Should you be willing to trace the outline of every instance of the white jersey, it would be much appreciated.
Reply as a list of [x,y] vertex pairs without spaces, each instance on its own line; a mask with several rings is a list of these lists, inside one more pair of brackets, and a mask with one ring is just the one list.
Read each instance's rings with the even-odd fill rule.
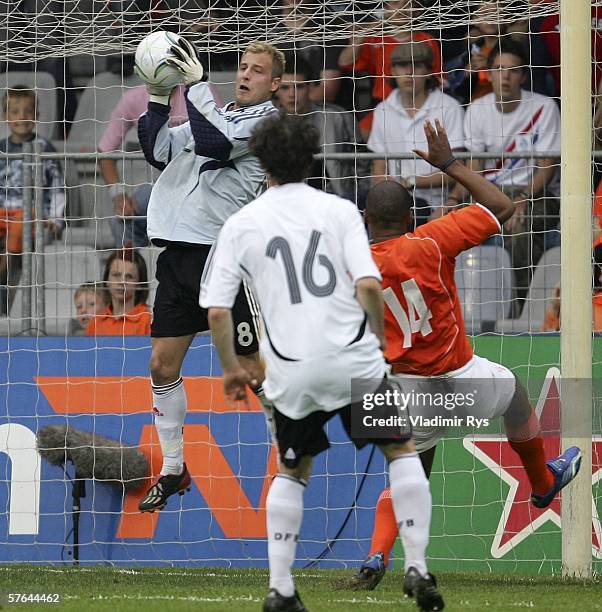
[[[495,94],[491,93],[476,100],[468,107],[465,117],[466,150],[473,152],[544,152],[560,150],[560,113],[554,100],[541,94],[521,90],[521,102],[514,111],[506,113],[500,111],[495,102]],[[500,187],[529,187],[535,166],[531,159],[517,159],[495,160],[486,160],[484,176]],[[559,183],[556,177],[545,191],[550,195],[558,195]]]
[[[294,419],[301,418],[313,410],[334,410],[350,403],[350,378],[383,379],[385,364],[376,336],[369,329],[364,311],[355,297],[355,282],[362,277],[381,278],[372,257],[361,217],[353,203],[298,183],[273,187],[226,222],[221,232],[201,290],[200,305],[205,308],[215,307],[232,308],[242,278],[249,281],[260,306],[264,324],[260,348],[267,365],[265,391],[281,412]],[[295,392],[291,399],[290,386],[307,389],[304,398]],[[345,362],[350,364],[346,371],[338,372]],[[321,387],[310,388],[319,378]]]
[[[372,151],[378,153],[398,154],[418,149],[427,150],[428,146],[424,132],[424,121],[428,119],[434,123],[435,119],[439,119],[446,129],[452,149],[461,149],[464,145],[464,136],[463,125],[464,113],[460,105],[454,98],[437,90],[430,91],[422,107],[411,117],[400,101],[397,88],[382,102],[375,107],[372,129],[367,144]],[[405,178],[428,175],[436,171],[429,163],[420,158],[401,161],[401,176]],[[416,198],[424,198],[433,208],[441,205],[444,194],[440,184],[431,188],[415,188],[413,193]],[[388,163],[388,172],[390,176],[396,176],[396,161],[391,159]]]
[[169,128],[167,122],[169,107],[150,102],[148,112],[139,119],[139,138],[147,160],[163,171],[153,186],[147,213],[147,232],[151,240],[174,241],[198,244],[212,244],[226,219],[257,196],[265,179],[265,175],[257,159],[248,152],[248,141],[252,131],[259,121],[277,110],[270,101],[233,110],[217,107],[208,83],[201,82],[189,88],[186,99],[189,121],[177,127]]

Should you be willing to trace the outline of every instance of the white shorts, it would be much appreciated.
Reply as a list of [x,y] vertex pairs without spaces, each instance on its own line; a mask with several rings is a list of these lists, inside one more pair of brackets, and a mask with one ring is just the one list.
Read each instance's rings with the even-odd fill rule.
[[329,412],[343,407],[351,403],[352,379],[362,379],[370,382],[374,381],[374,386],[365,390],[369,392],[374,391],[379,385],[388,369],[376,337],[370,334],[367,338],[343,348],[335,353],[314,359],[295,362],[287,362],[271,354],[263,353],[266,360],[266,379],[263,386],[266,397],[275,405],[279,412],[294,420],[299,420],[316,411],[324,411]]
[[[397,374],[393,376],[403,389],[405,378],[407,388],[408,379],[411,379],[411,388],[417,392],[428,394],[447,393],[465,393],[472,390],[479,391],[473,394],[474,403],[468,407],[454,408],[453,415],[457,415],[466,424],[466,416],[470,415],[476,419],[486,419],[490,420],[505,414],[515,393],[516,381],[514,374],[504,366],[475,355],[466,365],[459,369],[441,376],[427,377],[418,377],[410,375]],[[419,453],[434,447],[446,432],[446,426],[419,426],[414,425],[412,436]],[[420,409],[413,405],[413,412],[417,417],[420,413]],[[433,415],[430,410],[423,413],[429,418]]]

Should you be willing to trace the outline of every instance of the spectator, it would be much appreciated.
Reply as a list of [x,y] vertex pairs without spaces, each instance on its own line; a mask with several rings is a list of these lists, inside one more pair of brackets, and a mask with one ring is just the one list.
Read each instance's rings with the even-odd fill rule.
[[[4,48],[3,59],[0,63],[0,72],[22,71],[33,72],[48,72],[54,78],[56,85],[56,106],[58,115],[59,127],[57,138],[65,140],[75,115],[77,103],[76,92],[72,79],[69,58],[65,57],[66,37],[70,28],[65,28],[65,3],[57,0],[47,0],[43,2],[36,0],[13,0],[5,6],[10,10],[3,11],[3,26],[0,30],[0,41]],[[42,55],[48,55],[43,59],[33,59]]]
[[448,62],[445,66],[449,91],[457,99],[464,104],[492,92],[491,84],[488,74],[487,59],[490,52],[496,46],[499,39],[506,31],[506,25],[492,21],[487,21],[487,16],[491,14],[496,8],[495,2],[484,2],[478,8],[470,25],[465,51]]
[[[394,88],[391,82],[392,71],[391,56],[394,49],[401,44],[406,44],[412,41],[418,42],[423,41],[432,48],[432,75],[439,77],[441,73],[441,53],[439,44],[436,39],[424,32],[411,30],[411,23],[412,11],[418,11],[413,0],[384,1],[383,27],[394,33],[375,36],[354,36],[349,41],[349,45],[342,50],[338,61],[341,69],[350,72],[366,72],[373,78],[372,96],[375,103],[382,101],[388,97]],[[370,112],[359,123],[365,138],[370,134],[373,116]]]
[[[309,120],[316,126],[320,135],[320,150],[325,153],[353,153],[362,148],[361,135],[352,113],[346,112],[341,107],[327,103],[319,105],[311,101],[311,89],[316,87],[311,66],[300,56],[296,57],[290,53],[285,55],[286,67],[276,96],[279,106],[289,114],[307,115]],[[343,160],[328,159],[315,161],[308,182],[311,186],[340,196],[362,204],[364,192],[369,188],[367,177],[370,171],[370,164],[361,160]]]
[[89,322],[92,318],[101,312],[107,305],[105,292],[100,284],[93,282],[86,282],[78,287],[74,294],[74,303],[76,311],[76,317],[70,320],[68,334],[77,336],[86,334],[86,329]]
[[[484,0],[477,6],[469,27],[463,50],[445,62],[445,70],[449,93],[465,104],[492,92],[491,83],[489,79],[487,62],[489,54],[502,38],[512,37],[515,41],[522,44],[529,58],[529,68],[527,78],[524,85],[525,89],[545,94],[553,94],[553,87],[549,86],[552,79],[549,73],[550,58],[539,34],[541,18],[516,20],[510,23],[499,23],[500,4],[491,0]],[[526,0],[524,8],[527,15],[529,7]],[[533,3],[539,0],[528,0]]]
[[[119,176],[117,160],[101,159],[99,163],[102,176],[109,188],[109,192],[113,202],[116,217],[111,219],[111,228],[117,246],[120,247],[129,242],[135,247],[147,246],[148,242],[146,234],[146,211],[152,185],[142,185],[129,196]],[[106,129],[98,144],[97,151],[104,153],[122,150],[124,141],[129,131],[136,129],[138,119],[146,110],[148,102],[148,94],[143,84],[126,91],[113,111]],[[183,95],[183,87],[179,87],[172,93],[169,125],[173,127],[188,121],[185,99]]]
[[[554,79],[556,89],[555,93],[556,97],[560,95],[560,33],[559,14],[555,13],[544,19],[541,23],[540,30],[540,34],[543,39],[550,56],[552,65],[550,70]],[[592,91],[595,92],[598,85],[602,80],[602,6],[594,6],[592,2],[591,11],[591,24],[592,74]]]
[[[376,153],[393,154],[428,148],[423,127],[425,121],[439,119],[446,129],[452,148],[457,151],[464,145],[463,110],[456,100],[440,91],[436,78],[432,75],[433,53],[431,46],[425,42],[411,42],[395,48],[391,56],[392,70],[397,87],[374,111],[374,120],[367,146]],[[430,217],[435,218],[441,215],[443,198],[448,182],[447,175],[435,169],[422,159],[401,160],[401,176],[395,171],[396,162],[380,159],[373,162],[372,172],[374,184],[391,177],[398,180],[408,188],[413,188],[414,206],[414,218],[418,226]]]
[[[311,66],[319,70],[319,86],[312,88],[312,101],[318,103],[337,103],[347,108],[352,108],[351,94],[352,83],[349,81],[349,88],[342,88],[342,73],[338,63],[339,55],[345,44],[345,40],[330,40],[326,43],[316,32],[323,31],[326,17],[326,7],[306,0],[281,0],[281,22],[275,29],[270,31],[270,38],[274,40],[284,39],[293,41],[276,45],[284,52],[294,53],[296,57],[301,57]],[[328,25],[331,29],[333,25],[333,14],[328,13]]]
[[[602,332],[602,246],[598,246],[594,250],[593,279],[592,312],[593,321],[592,330],[595,332]],[[544,322],[541,328],[542,332],[551,331],[560,331],[560,303],[561,295],[560,282],[555,286],[553,296],[549,301],[546,309]]]
[[[489,54],[488,63],[493,92],[474,101],[467,110],[465,120],[466,149],[474,153],[493,152],[502,155],[506,152],[547,152],[560,150],[560,114],[554,100],[541,94],[528,92],[521,88],[526,78],[527,59],[522,45],[508,37]],[[552,246],[559,233],[550,231],[558,227],[559,199],[559,178],[555,158],[533,159],[470,160],[469,165],[476,170],[483,170],[486,177],[498,186],[514,200],[517,212],[504,226],[505,246],[509,250],[517,284],[517,297],[524,298],[528,289],[534,262],[538,261],[545,248]],[[464,200],[465,194],[461,186],[456,186],[449,195],[447,205],[453,206]]]
[[146,301],[148,296],[148,279],[146,263],[140,254],[135,249],[122,249],[114,252],[106,262],[103,278],[103,283],[106,295],[107,306],[89,322],[86,331],[87,335],[150,335],[151,311]]
[[[3,295],[0,301],[0,311],[3,315],[8,313],[12,295],[7,301],[7,285],[15,286],[20,275],[23,244],[23,159],[0,159],[0,285],[3,289]],[[36,135],[35,130],[38,111],[35,92],[22,86],[17,86],[6,91],[3,100],[4,119],[7,123],[10,133],[8,137],[0,141],[0,151],[7,153],[23,153],[23,143],[30,142],[39,143],[41,152],[55,152],[54,148],[50,142]],[[43,196],[44,225],[51,236],[56,238],[60,236],[65,225],[64,215],[65,209],[65,187],[64,174],[60,162],[54,159],[44,161],[42,178]]]

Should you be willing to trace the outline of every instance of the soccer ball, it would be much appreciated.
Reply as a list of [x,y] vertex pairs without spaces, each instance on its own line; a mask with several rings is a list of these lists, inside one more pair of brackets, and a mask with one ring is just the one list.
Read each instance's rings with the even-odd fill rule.
[[176,34],[165,31],[156,31],[146,36],[138,45],[135,55],[135,63],[136,71],[140,78],[149,84],[170,89],[176,86],[182,82],[182,73],[165,62],[172,55],[171,47],[178,44],[180,37]]

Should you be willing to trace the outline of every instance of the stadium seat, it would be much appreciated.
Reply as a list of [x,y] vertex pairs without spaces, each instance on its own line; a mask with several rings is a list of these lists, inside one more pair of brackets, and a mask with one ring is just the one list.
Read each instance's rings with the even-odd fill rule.
[[510,259],[507,251],[503,247],[486,245],[475,247],[460,254],[456,261],[456,268],[455,277],[460,301],[462,306],[467,333],[474,334],[484,331],[491,331],[496,321],[509,315],[512,297],[513,277]]
[[[37,291],[44,291],[46,334],[64,336],[67,332],[70,319],[76,315],[73,300],[75,289],[83,282],[101,280],[101,258],[103,254],[85,245],[71,245],[62,240],[46,246],[44,253],[34,258],[33,275],[33,283],[36,288],[33,299],[32,316],[36,314],[35,300]],[[19,287],[12,305],[9,318],[0,325],[0,333],[14,335],[21,333],[23,314],[23,290]],[[43,262],[44,268],[44,279],[42,288],[42,281],[36,272],[37,264]],[[38,322],[34,320],[33,328],[38,328]]]
[[545,252],[540,259],[535,270],[524,307],[518,319],[505,319],[497,322],[496,331],[501,333],[516,332],[539,332],[543,323],[548,301],[553,294],[554,288],[560,280],[561,267],[560,262],[560,247],[555,247]]
[[87,84],[79,101],[72,128],[68,138],[68,145],[70,150],[85,152],[93,152],[105,129],[111,113],[125,91],[129,88],[140,85],[140,81],[135,75],[124,78],[120,75],[109,72],[103,72],[93,76]]
[[[36,128],[38,135],[50,140],[54,137],[57,118],[57,108],[56,85],[54,77],[50,74],[45,72],[21,71],[0,72],[0,91],[18,85],[23,85],[35,90],[37,96],[39,117]],[[8,137],[8,127],[5,121],[1,121],[0,134],[1,139]],[[2,91],[2,97],[5,91]]]

